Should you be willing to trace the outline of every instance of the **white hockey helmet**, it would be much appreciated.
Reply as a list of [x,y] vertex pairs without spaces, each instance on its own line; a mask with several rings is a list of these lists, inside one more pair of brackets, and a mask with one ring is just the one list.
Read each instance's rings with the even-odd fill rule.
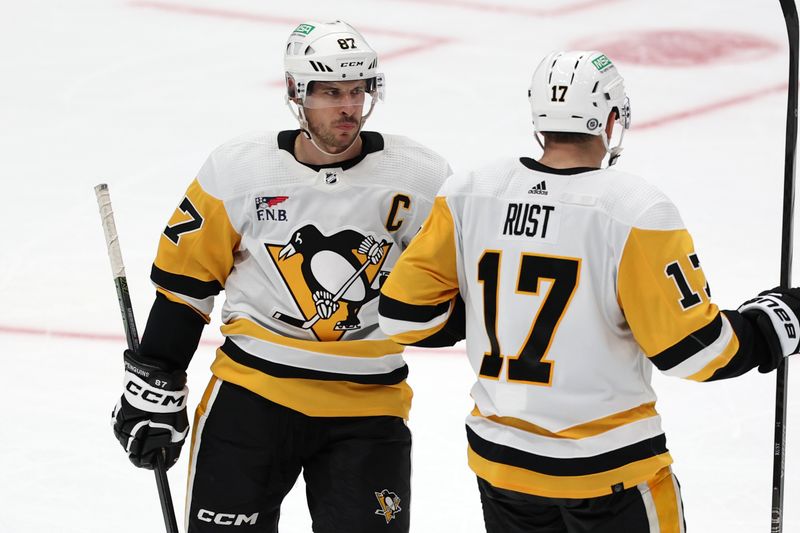
[[[286,45],[284,59],[287,91],[286,95],[287,101],[295,101],[299,107],[305,106],[309,84],[314,81],[342,81],[367,80],[367,92],[373,101],[384,97],[384,76],[377,71],[378,60],[376,52],[372,49],[360,33],[347,23],[340,21],[325,23],[310,21],[301,24],[291,33]],[[371,106],[366,115],[372,110]]]
[[[631,118],[630,103],[625,91],[624,81],[609,58],[599,51],[561,51],[551,53],[542,61],[534,72],[528,94],[537,141],[543,146],[539,132],[561,132],[580,133],[600,136],[610,156],[609,164],[613,164],[622,150],[621,146],[625,130],[630,127]],[[616,112],[618,122],[622,127],[619,143],[612,148],[605,132],[606,122],[612,110]]]

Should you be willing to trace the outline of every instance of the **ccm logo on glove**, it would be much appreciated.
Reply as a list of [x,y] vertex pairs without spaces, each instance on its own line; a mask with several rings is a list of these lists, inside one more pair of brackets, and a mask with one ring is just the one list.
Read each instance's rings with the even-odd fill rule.
[[183,406],[185,397],[181,392],[175,395],[171,395],[166,392],[160,392],[153,389],[145,388],[131,380],[126,384],[125,388],[126,392],[133,396],[139,396],[143,401],[162,406],[169,407],[172,403],[177,410]]
[[185,403],[188,389],[184,387],[183,390],[172,391],[156,388],[140,378],[135,374],[129,371],[125,373],[125,387],[124,396],[128,403],[141,410],[156,413],[174,413],[180,411],[185,408]]

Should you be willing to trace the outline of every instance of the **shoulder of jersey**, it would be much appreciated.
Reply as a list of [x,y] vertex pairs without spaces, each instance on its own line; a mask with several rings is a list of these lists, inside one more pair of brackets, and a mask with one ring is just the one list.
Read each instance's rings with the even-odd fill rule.
[[654,185],[639,176],[619,171],[615,169],[606,169],[602,173],[597,175],[599,188],[598,194],[599,206],[612,218],[626,225],[633,226],[643,229],[659,229],[663,230],[683,228],[683,223],[677,208],[667,196]]
[[471,171],[454,175],[448,179],[441,191],[440,195],[461,195],[498,196],[507,186],[519,165],[518,159],[510,158],[503,158],[491,162]]
[[452,171],[447,161],[436,152],[421,144],[404,136],[387,134],[381,134],[384,140],[384,163],[397,169],[401,169],[403,174],[410,176],[415,176],[414,184],[424,194],[432,198]]
[[268,167],[277,163],[279,159],[279,151],[277,143],[277,132],[256,131],[244,134],[236,137],[222,144],[211,152],[200,171],[197,178],[204,191],[220,200],[226,200],[252,187],[263,183],[263,178]]

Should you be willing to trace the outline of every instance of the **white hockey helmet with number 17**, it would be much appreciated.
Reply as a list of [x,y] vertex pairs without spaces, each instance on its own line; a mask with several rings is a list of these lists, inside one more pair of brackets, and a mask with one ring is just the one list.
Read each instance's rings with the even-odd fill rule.
[[[314,103],[308,97],[310,84],[315,81],[344,82],[358,80],[367,80],[364,119],[369,116],[376,100],[384,98],[384,76],[377,71],[378,62],[376,53],[369,45],[360,33],[347,23],[340,21],[326,23],[309,21],[299,25],[290,35],[285,48],[284,59],[286,79],[286,98],[290,108],[300,122],[302,128],[307,129],[302,107],[314,107]],[[296,114],[291,107],[292,102],[299,108]]]
[[[609,58],[599,51],[560,51],[549,54],[539,65],[533,75],[529,92],[532,115],[537,141],[543,145],[539,132],[565,132],[595,135],[601,137],[610,156],[609,164],[613,164],[622,150],[621,145],[625,130],[630,127],[631,116],[629,100],[625,92],[624,81]],[[607,119],[612,111],[616,112],[617,120],[622,127],[619,143],[612,148],[605,132]]]

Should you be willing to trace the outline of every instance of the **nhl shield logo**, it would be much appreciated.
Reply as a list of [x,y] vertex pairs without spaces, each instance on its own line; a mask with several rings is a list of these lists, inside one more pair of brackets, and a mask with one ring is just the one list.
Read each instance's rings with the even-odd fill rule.
[[264,243],[265,248],[289,290],[301,314],[297,317],[296,312],[278,310],[273,313],[273,317],[289,325],[313,332],[318,339],[324,341],[338,341],[348,331],[361,329],[361,325],[358,314],[362,306],[380,296],[380,286],[388,273],[381,270],[392,244],[352,229],[344,229],[325,236],[316,226],[308,224],[295,231],[287,243]]
[[401,498],[394,493],[385,489],[380,492],[376,492],[374,493],[379,503],[380,509],[375,510],[375,514],[383,516],[387,524],[392,520],[396,518],[396,516],[402,509],[400,506]]

